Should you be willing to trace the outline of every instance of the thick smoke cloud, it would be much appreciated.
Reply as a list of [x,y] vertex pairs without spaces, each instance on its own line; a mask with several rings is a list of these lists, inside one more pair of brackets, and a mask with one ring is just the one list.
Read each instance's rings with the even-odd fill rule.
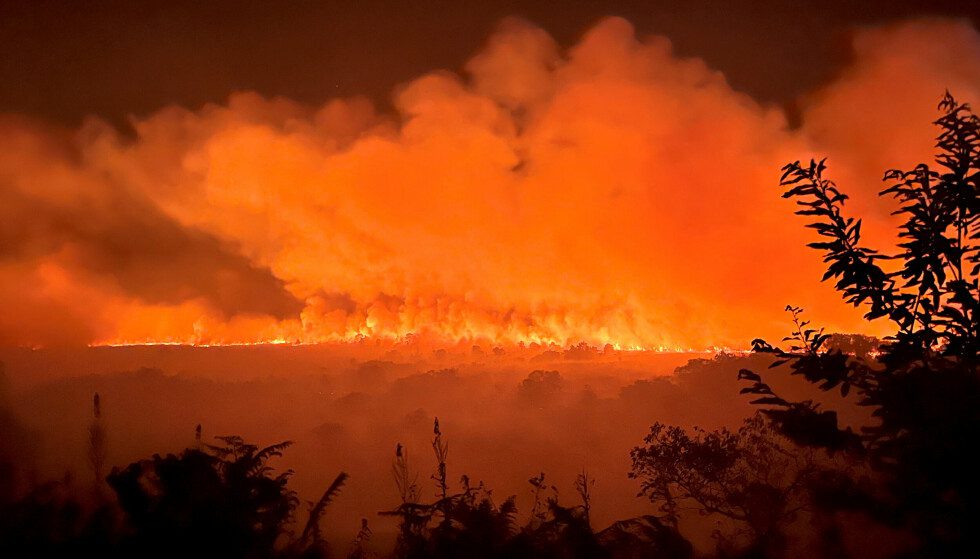
[[246,311],[280,317],[295,315],[303,306],[285,290],[282,281],[235,252],[231,245],[203,231],[176,223],[140,192],[93,168],[88,151],[93,145],[86,139],[97,130],[83,130],[73,134],[41,129],[24,121],[6,120],[2,124],[5,140],[0,166],[4,170],[0,192],[0,273],[4,278],[4,307],[11,310],[1,320],[0,341],[10,343],[86,342],[99,333],[103,321],[90,315],[111,310],[118,296],[134,298],[151,305],[176,305],[189,300],[206,300],[215,313],[223,317]]
[[884,169],[895,168],[910,169],[920,162],[932,160],[936,130],[931,124],[937,117],[936,101],[944,90],[949,90],[960,100],[976,107],[980,99],[980,34],[969,23],[943,20],[924,20],[864,31],[856,35],[853,43],[854,61],[834,82],[804,99],[805,123],[804,132],[819,152],[829,156],[837,179],[854,195],[851,202],[855,211],[885,218],[895,207],[876,201]]
[[[721,75],[697,59],[679,59],[663,37],[636,38],[629,22],[613,18],[601,21],[568,50],[561,49],[546,32],[520,20],[506,20],[460,75],[438,71],[406,83],[394,93],[395,115],[381,114],[364,99],[336,99],[316,108],[244,92],[196,110],[174,107],[131,120],[136,137],[127,139],[96,119],[77,130],[55,130],[11,117],[0,122],[6,146],[0,157],[0,303],[12,310],[0,318],[0,342],[32,345],[158,341],[213,343],[273,340],[326,341],[366,336],[573,342],[652,347],[744,346],[755,335],[777,336],[785,330],[784,304],[802,305],[835,331],[861,329],[860,313],[842,306],[830,286],[819,287],[820,258],[802,248],[809,237],[775,186],[782,163],[825,153],[843,187],[856,192],[855,209],[869,209],[882,169],[928,157],[934,104],[947,86],[965,101],[976,101],[980,92],[980,37],[968,24],[946,21],[914,22],[855,33],[855,61],[841,76],[802,101],[803,126],[791,130],[782,111],[733,90]],[[864,228],[871,236],[891,210],[874,209]]]

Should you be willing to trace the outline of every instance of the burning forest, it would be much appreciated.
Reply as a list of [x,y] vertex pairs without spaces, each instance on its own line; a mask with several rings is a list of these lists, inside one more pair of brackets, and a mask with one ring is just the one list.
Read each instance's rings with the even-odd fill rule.
[[0,189],[0,555],[7,557],[156,557],[478,559],[936,558],[975,556],[980,487],[971,459],[980,423],[980,26],[980,11],[971,3],[870,2],[805,5],[768,0],[749,5],[618,2],[303,3],[73,3],[50,1],[0,5]]

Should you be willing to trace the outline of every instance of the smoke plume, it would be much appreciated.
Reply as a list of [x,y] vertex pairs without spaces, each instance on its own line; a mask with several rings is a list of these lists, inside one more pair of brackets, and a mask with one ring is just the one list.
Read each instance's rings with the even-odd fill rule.
[[787,303],[807,307],[816,319],[837,331],[861,330],[860,312],[843,306],[830,286],[819,286],[820,257],[802,247],[811,238],[778,190],[779,169],[785,162],[824,154],[874,241],[876,229],[886,231],[891,207],[875,199],[883,169],[929,159],[935,103],[947,86],[960,100],[980,102],[980,35],[967,23],[944,20],[916,21],[855,32],[853,61],[833,81],[801,100],[802,126],[791,128],[783,111],[732,89],[722,75],[697,58],[679,58],[665,37],[637,37],[627,20],[601,20],[574,45],[564,50],[545,31],[521,20],[505,20],[459,74],[441,70],[416,78],[393,92],[394,114],[381,112],[365,99],[333,99],[317,107],[242,91],[222,103],[191,109],[173,106],[132,120],[132,138],[94,117],[77,129],[61,129],[13,115],[0,118],[0,306],[0,344],[30,345],[142,342],[233,343],[418,337],[444,341],[611,343],[621,347],[744,347],[753,336],[778,336],[786,329],[782,309]]

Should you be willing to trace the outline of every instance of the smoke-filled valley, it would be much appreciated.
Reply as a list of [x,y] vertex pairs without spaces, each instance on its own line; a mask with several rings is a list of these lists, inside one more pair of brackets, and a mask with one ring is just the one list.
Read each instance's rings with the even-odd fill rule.
[[[630,468],[629,452],[656,421],[707,428],[736,427],[755,411],[738,392],[737,371],[744,366],[765,367],[766,357],[621,351],[583,346],[567,349],[542,347],[502,349],[479,346],[424,352],[405,346],[360,345],[196,348],[166,346],[64,350],[4,350],[0,359],[6,363],[4,404],[13,419],[4,434],[19,480],[60,478],[68,470],[83,493],[92,481],[87,449],[92,395],[99,392],[108,443],[108,464],[122,465],[156,453],[178,452],[195,444],[195,426],[201,424],[205,443],[215,436],[235,434],[264,445],[289,439],[295,442],[275,467],[296,470],[292,483],[303,499],[313,500],[340,470],[352,476],[324,521],[341,550],[366,517],[382,542],[389,545],[394,533],[392,521],[377,514],[398,505],[398,493],[390,472],[397,443],[405,446],[425,497],[435,496],[436,487],[428,480],[437,465],[431,447],[433,418],[438,417],[450,444],[449,472],[454,484],[462,474],[486,483],[500,501],[515,494],[523,510],[530,511],[532,488],[527,479],[542,472],[563,498],[574,501],[573,480],[585,470],[596,480],[593,519],[597,526],[649,512],[653,505],[637,496],[638,484],[626,476]],[[791,396],[815,395],[798,380],[776,381]],[[866,422],[866,413],[855,407],[842,418],[854,426]]]

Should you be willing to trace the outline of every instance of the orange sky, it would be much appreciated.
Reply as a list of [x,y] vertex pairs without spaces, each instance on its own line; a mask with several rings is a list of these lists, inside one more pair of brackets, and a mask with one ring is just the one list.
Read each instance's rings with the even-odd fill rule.
[[228,343],[281,340],[306,342],[417,334],[437,340],[545,341],[667,348],[745,347],[754,336],[780,337],[787,328],[784,305],[799,305],[832,331],[870,331],[820,278],[820,255],[803,247],[811,237],[778,188],[779,167],[795,159],[827,155],[832,174],[853,198],[850,208],[864,217],[868,241],[887,242],[889,202],[875,199],[885,168],[910,166],[930,156],[936,102],[947,87],[962,101],[980,103],[980,35],[968,22],[919,20],[856,32],[853,62],[832,81],[800,99],[803,126],[791,130],[783,111],[730,88],[723,75],[696,58],[677,58],[665,37],[636,37],[629,22],[611,17],[599,22],[570,49],[560,49],[546,31],[518,19],[505,20],[460,75],[446,71],[419,76],[393,91],[395,115],[380,112],[365,98],[334,99],[315,107],[244,91],[196,110],[172,106],[132,121],[135,137],[125,137],[95,117],[70,130],[14,115],[0,116],[0,306],[0,344],[34,346],[120,342]]

